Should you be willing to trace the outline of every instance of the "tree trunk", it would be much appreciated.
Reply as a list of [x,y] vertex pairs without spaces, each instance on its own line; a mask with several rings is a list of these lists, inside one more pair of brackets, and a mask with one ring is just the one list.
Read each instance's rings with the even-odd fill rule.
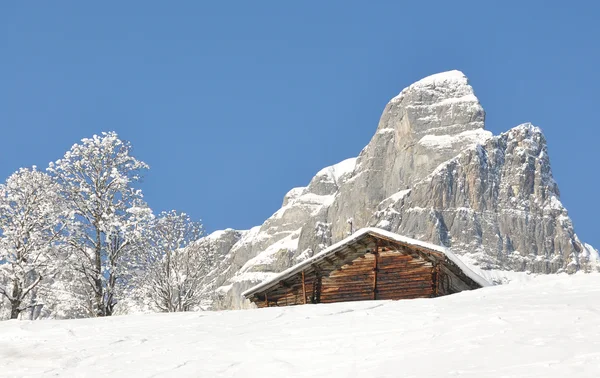
[[175,312],[174,306],[173,304],[174,300],[172,291],[170,278],[171,268],[171,255],[170,250],[167,250],[166,253],[166,271],[165,269],[166,282],[168,290],[168,297],[166,301],[168,312]]
[[115,273],[117,265],[117,260],[121,241],[117,235],[111,235],[110,238],[110,242],[108,254],[107,258],[110,269],[106,287],[104,291],[105,296],[103,306],[104,304],[104,316],[112,316],[115,304],[115,295],[116,279],[117,277]]
[[18,281],[14,278],[13,281],[12,300],[10,301],[11,305],[11,312],[10,319],[18,319],[18,317],[21,311],[20,309],[21,301],[22,290],[20,286]]
[[94,282],[95,286],[94,290],[95,292],[95,296],[96,316],[104,316],[105,314],[103,293],[102,280],[102,276],[101,247],[102,249],[101,240],[101,235],[99,225],[96,225],[96,234],[95,257],[95,273]]
[[20,302],[18,301],[13,301],[15,302],[11,302],[11,312],[10,319],[18,319],[19,315],[21,311],[19,308],[20,308]]
[[105,316],[112,316],[114,305],[114,290],[116,282],[116,277],[114,273],[114,268],[115,268],[113,264],[111,264],[111,271],[109,275],[108,286],[106,291]]

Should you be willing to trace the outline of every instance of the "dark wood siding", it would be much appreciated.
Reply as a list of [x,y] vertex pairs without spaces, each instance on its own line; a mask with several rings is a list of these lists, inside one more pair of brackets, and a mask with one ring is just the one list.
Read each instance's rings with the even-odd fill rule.
[[[323,277],[323,285],[321,297],[321,303],[329,303],[343,301],[352,301],[382,299],[403,299],[429,297],[433,295],[432,278],[432,264],[424,260],[403,254],[398,251],[387,251],[377,254],[377,268],[375,268],[375,254],[369,253],[334,271],[327,277]],[[374,281],[377,274],[377,282]]]
[[380,253],[380,270],[378,275],[377,290],[377,299],[407,299],[429,297],[433,295],[432,276],[432,264],[426,260],[403,254],[397,251],[388,251]]
[[347,301],[369,300],[373,299],[374,265],[374,254],[367,254],[358,258],[336,270],[332,271],[328,277],[324,277],[322,286],[321,303],[327,303]]
[[438,286],[439,295],[446,295],[456,293],[465,290],[470,290],[471,288],[453,272],[447,268],[441,265],[440,270],[440,278]]

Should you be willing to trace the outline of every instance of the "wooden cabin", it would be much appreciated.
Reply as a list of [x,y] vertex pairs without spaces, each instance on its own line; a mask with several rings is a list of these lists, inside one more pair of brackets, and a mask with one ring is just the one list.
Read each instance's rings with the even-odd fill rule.
[[367,300],[393,300],[436,297],[479,288],[490,285],[486,280],[473,272],[446,248],[405,237],[378,228],[364,228],[306,260],[286,270],[274,277],[246,291],[242,295],[260,307],[281,306]]

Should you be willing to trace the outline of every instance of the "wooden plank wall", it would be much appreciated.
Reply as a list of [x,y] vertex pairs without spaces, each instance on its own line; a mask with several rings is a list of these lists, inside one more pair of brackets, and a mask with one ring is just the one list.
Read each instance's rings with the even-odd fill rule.
[[[254,301],[258,308],[267,307],[267,303],[268,300],[268,306],[287,306],[304,304],[303,291],[301,276],[299,273],[298,275],[288,287],[281,286],[277,287],[273,290],[266,293],[267,298],[266,302],[263,298]],[[305,275],[305,280],[306,302],[307,304],[316,303],[316,298],[312,298],[315,294],[315,284],[319,277],[314,273]]]
[[471,290],[471,288],[466,284],[458,277],[444,265],[440,265],[439,269],[440,271],[440,276],[438,282],[438,295],[446,295],[456,293],[465,290]]
[[[362,257],[355,259],[352,263],[332,272],[329,276],[323,278],[323,291],[321,297],[321,303],[382,299],[404,299],[429,297],[433,295],[432,278],[432,264],[424,260],[405,255],[397,251],[379,252],[377,259],[377,272],[375,271],[375,254],[370,253]],[[375,273],[377,273],[376,291],[374,294],[373,288],[375,279]]]
[[377,299],[405,299],[429,297],[433,295],[432,278],[432,264],[425,260],[402,254],[396,251],[388,251],[380,253],[380,269],[377,288],[378,288]]
[[[368,252],[337,269],[321,273],[313,271],[306,273],[304,289],[302,283],[302,272],[266,292],[258,295],[253,300],[258,307],[277,306],[285,306],[315,303],[326,303],[380,299],[393,300],[434,297],[472,289],[443,264],[438,263],[435,267],[432,262],[412,254],[405,253],[401,250],[385,250],[380,247],[380,252],[376,254]],[[321,287],[320,296],[318,292],[319,285]],[[306,300],[302,295],[306,291]]]
[[321,303],[329,303],[347,301],[369,300],[373,299],[374,265],[374,254],[368,253],[343,266],[339,269],[335,270],[327,277],[323,277],[322,284]]

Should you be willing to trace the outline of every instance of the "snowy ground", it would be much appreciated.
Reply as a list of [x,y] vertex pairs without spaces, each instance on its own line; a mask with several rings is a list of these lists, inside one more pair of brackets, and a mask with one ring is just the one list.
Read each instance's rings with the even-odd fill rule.
[[7,321],[0,323],[0,376],[139,377],[396,377],[600,377],[600,274],[541,277],[525,282],[487,288],[436,299],[362,302],[206,313],[137,315],[98,319],[59,321]]

